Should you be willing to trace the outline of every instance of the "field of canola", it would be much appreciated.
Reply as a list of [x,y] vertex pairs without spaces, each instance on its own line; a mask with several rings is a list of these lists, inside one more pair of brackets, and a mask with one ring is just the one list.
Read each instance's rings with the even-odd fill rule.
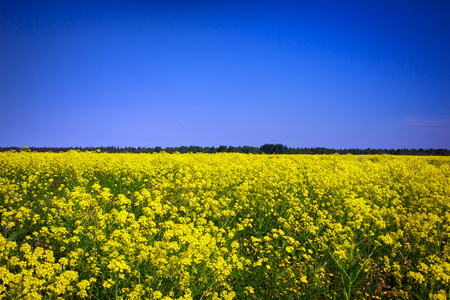
[[450,157],[415,157],[328,155],[315,156],[299,155],[194,154],[112,154],[73,151],[66,153],[0,152],[0,299],[318,299],[450,299]]

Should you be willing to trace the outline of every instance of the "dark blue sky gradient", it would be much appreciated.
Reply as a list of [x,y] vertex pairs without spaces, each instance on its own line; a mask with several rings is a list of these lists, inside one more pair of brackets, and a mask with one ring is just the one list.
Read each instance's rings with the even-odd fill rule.
[[163,146],[197,145],[202,146],[259,146],[265,143],[280,143],[293,147],[369,148],[450,148],[450,1],[42,1],[0,0],[0,146]]

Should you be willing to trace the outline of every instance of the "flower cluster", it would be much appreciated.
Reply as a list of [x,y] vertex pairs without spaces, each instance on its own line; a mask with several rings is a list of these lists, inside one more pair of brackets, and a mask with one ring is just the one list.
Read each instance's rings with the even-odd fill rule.
[[447,299],[450,292],[450,157],[413,157],[333,155],[251,155],[231,153],[203,154],[110,154],[94,152],[37,153],[25,152],[0,152],[0,299],[257,299],[354,299]]

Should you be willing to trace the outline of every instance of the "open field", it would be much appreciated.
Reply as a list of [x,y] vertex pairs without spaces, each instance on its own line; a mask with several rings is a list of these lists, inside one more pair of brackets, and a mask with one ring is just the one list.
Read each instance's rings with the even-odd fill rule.
[[178,299],[446,299],[450,297],[450,157],[319,155],[251,155],[231,153],[209,154],[110,154],[72,151],[66,153],[0,152],[0,298],[5,299]]

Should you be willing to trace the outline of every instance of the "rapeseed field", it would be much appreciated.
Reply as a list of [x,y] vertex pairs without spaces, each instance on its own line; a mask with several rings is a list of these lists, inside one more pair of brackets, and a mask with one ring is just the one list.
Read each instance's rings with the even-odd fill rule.
[[450,295],[450,157],[322,155],[252,155],[229,153],[207,154],[111,154],[91,152],[41,153],[23,151],[0,153],[0,299],[315,299],[447,299]]

